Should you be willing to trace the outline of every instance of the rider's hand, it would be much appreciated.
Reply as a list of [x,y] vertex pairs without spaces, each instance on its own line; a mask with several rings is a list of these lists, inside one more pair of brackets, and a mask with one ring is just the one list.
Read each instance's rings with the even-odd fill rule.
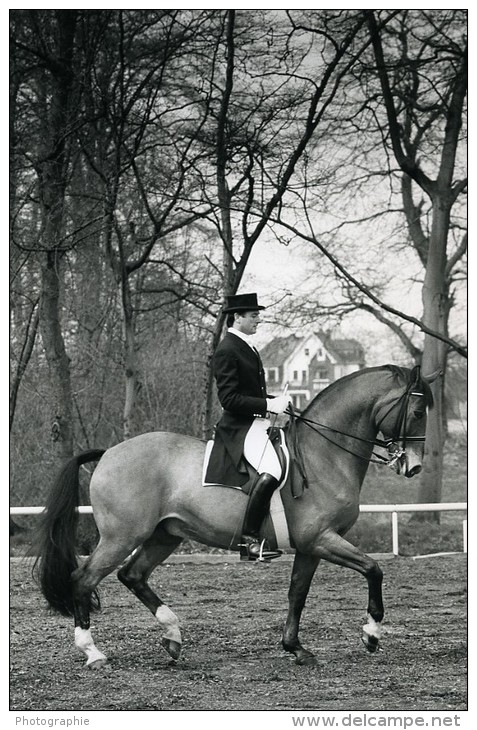
[[267,409],[270,413],[277,414],[283,414],[286,410],[288,406],[291,401],[291,397],[288,395],[283,395],[272,398],[267,398]]

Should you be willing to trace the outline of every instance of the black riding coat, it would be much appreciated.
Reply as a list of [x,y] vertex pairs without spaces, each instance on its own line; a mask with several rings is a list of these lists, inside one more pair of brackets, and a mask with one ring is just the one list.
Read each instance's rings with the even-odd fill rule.
[[227,333],[215,352],[213,363],[213,371],[217,386],[219,400],[224,410],[221,418],[216,426],[214,446],[209,462],[206,478],[207,482],[241,486],[247,479],[247,469],[243,462],[243,448],[246,435],[255,417],[265,417],[267,409],[266,400],[267,396],[264,370],[259,354],[240,338],[232,333]]

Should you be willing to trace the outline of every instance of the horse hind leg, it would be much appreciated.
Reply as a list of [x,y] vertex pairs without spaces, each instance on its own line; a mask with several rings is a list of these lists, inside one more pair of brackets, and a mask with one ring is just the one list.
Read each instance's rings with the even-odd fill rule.
[[78,568],[72,574],[74,615],[75,627],[75,646],[87,657],[86,666],[91,669],[100,669],[107,661],[107,657],[95,646],[90,627],[90,612],[99,601],[95,601],[94,594],[96,588],[102,579],[112,572],[127,556],[132,548],[128,550],[125,546],[107,542],[101,539],[91,556]]
[[160,526],[129,558],[118,572],[118,578],[151,612],[159,623],[162,632],[161,643],[170,656],[175,660],[179,658],[182,647],[182,640],[177,616],[171,610],[157,595],[151,588],[147,581],[155,567],[164,561],[178,546],[183,539],[168,535]]

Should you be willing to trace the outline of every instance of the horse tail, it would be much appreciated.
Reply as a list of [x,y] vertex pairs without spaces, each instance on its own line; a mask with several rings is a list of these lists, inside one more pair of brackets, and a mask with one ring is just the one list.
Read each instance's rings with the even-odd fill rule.
[[[83,464],[100,459],[106,450],[86,450],[72,458],[62,469],[53,485],[46,501],[44,517],[39,529],[35,552],[37,556],[33,568],[33,574],[40,587],[43,594],[51,608],[66,616],[72,616],[74,611],[71,573],[78,568],[78,559],[75,549],[79,499],[79,467]],[[97,594],[91,596],[91,608],[99,608],[99,600]]]

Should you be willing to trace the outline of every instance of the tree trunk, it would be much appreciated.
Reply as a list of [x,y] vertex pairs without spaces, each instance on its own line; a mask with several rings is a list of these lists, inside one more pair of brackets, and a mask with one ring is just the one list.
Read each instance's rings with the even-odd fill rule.
[[206,379],[204,389],[205,393],[204,402],[205,406],[202,418],[202,430],[203,438],[208,439],[212,436],[214,425],[214,379],[212,363],[213,356],[221,338],[223,327],[223,316],[219,316],[216,321],[216,324],[208,353],[205,371],[206,375]]
[[65,348],[60,319],[60,297],[61,281],[59,269],[58,258],[55,251],[46,253],[46,260],[42,267],[42,284],[40,330],[49,368],[50,382],[54,398],[51,431],[52,440],[57,444],[59,457],[63,462],[73,457],[73,432],[72,421],[73,413],[70,368],[70,361]]
[[122,290],[123,320],[124,342],[124,354],[125,360],[124,364],[125,376],[125,396],[123,412],[123,437],[125,440],[131,438],[134,434],[134,415],[136,399],[138,377],[137,358],[136,356],[134,314],[131,298],[131,294],[127,271],[123,269]]
[[[57,32],[55,64],[50,64],[51,86],[44,89],[45,105],[40,149],[44,149],[38,162],[39,176],[39,191],[42,215],[42,229],[41,244],[44,250],[42,265],[40,330],[50,373],[50,382],[54,396],[51,433],[53,441],[57,444],[59,457],[63,462],[73,456],[73,406],[70,367],[62,331],[60,297],[63,285],[60,264],[62,255],[61,244],[65,229],[64,210],[69,164],[68,156],[70,140],[71,101],[75,76],[72,70],[77,11],[56,11]],[[45,102],[51,96],[50,105]]]
[[11,377],[10,402],[10,410],[9,427],[11,432],[14,419],[18,395],[22,379],[31,357],[37,334],[39,322],[40,313],[37,299],[30,314],[25,333],[22,349],[17,366],[15,374]]
[[[227,140],[227,120],[231,96],[233,88],[234,66],[234,36],[235,10],[227,10],[227,36],[226,41],[227,63],[224,90],[222,95],[219,116],[217,124],[216,157],[216,170],[217,192],[221,218],[220,232],[223,248],[223,267],[222,274],[224,295],[235,294],[238,284],[234,286],[234,242],[230,208],[231,198],[226,175],[228,157]],[[214,382],[212,362],[214,353],[220,341],[223,329],[224,319],[223,314],[218,314],[207,358],[205,392],[205,408],[203,418],[202,429],[204,438],[210,438],[213,430],[213,414]]]
[[[428,503],[441,502],[442,484],[443,450],[445,441],[444,382],[447,360],[447,346],[441,341],[426,334],[422,360],[422,371],[424,375],[440,370],[443,374],[433,384],[434,406],[428,415],[424,463],[419,492],[418,501]],[[446,282],[445,270],[446,262],[447,233],[449,229],[450,207],[442,197],[437,197],[433,202],[433,218],[426,272],[422,293],[423,305],[423,321],[426,326],[442,334],[447,334],[448,296],[445,290]],[[422,513],[425,519],[440,522],[440,512]]]

